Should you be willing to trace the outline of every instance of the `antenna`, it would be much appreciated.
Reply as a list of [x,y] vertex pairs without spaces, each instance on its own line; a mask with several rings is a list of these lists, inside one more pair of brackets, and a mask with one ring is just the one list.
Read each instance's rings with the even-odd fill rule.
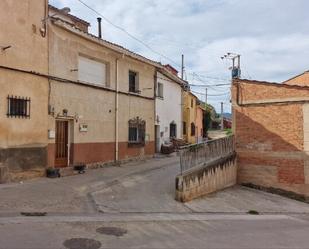
[[[232,67],[228,68],[231,70],[232,74],[232,79],[239,78],[241,78],[240,58],[242,56],[239,54],[229,52],[220,58],[223,60],[225,59],[227,60],[231,60],[232,62]],[[236,60],[237,58],[237,62]]]

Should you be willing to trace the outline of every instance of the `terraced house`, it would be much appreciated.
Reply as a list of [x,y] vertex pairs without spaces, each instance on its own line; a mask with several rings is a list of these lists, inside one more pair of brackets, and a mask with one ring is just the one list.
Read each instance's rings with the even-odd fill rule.
[[[63,167],[81,162],[88,163],[108,162],[150,155],[154,154],[154,79],[157,63],[129,51],[121,47],[89,34],[87,30],[87,24],[83,21],[78,21],[76,17],[67,14],[62,18],[63,14],[52,6],[50,16],[55,16],[50,19],[49,32],[49,73],[61,79],[50,80],[49,105],[49,136],[48,162],[49,166]],[[65,148],[63,144],[69,144]],[[74,22],[79,23],[78,27]],[[79,28],[84,24],[84,28]]]
[[25,177],[26,172],[37,175],[42,173],[42,167],[45,167],[46,156],[47,154],[46,147],[48,142],[47,137],[47,112],[48,78],[43,76],[48,74],[48,42],[45,31],[45,27],[42,21],[46,17],[47,11],[47,1],[29,0],[19,1],[5,0],[0,2],[0,21],[1,25],[0,36],[0,145],[0,182],[5,182],[13,178]]
[[156,77],[156,101],[155,105],[156,109],[155,131],[156,137],[156,151],[160,152],[162,145],[171,142],[173,138],[180,139],[182,138],[182,119],[183,121],[182,110],[183,100],[182,95],[184,90],[188,84],[187,82],[181,79],[177,75],[178,73],[176,69],[175,69],[169,65],[166,65],[164,70],[158,70]]
[[198,139],[198,133],[196,125],[197,109],[197,105],[198,99],[194,94],[189,91],[184,91],[183,94],[183,102],[184,100],[183,109],[183,139],[189,143],[193,143],[191,144],[197,143]]
[[2,182],[45,174],[46,167],[65,168],[78,164],[94,165],[146,157],[155,154],[155,99],[156,77],[158,70],[169,78],[180,81],[162,65],[130,51],[125,48],[102,39],[101,34],[94,36],[88,32],[89,23],[69,13],[69,8],[59,9],[48,5],[48,1],[34,0],[17,1],[6,0],[0,2],[1,22],[5,24],[5,33],[1,29],[0,42],[0,67],[1,72],[0,83],[1,88],[0,143],[1,150],[0,159],[1,176]]

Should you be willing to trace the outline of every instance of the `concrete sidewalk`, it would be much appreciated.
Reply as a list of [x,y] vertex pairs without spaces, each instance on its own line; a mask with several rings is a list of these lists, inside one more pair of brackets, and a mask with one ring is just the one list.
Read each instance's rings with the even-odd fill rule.
[[0,185],[0,213],[38,212],[65,213],[93,213],[97,212],[96,207],[90,193],[106,188],[105,187],[114,185],[120,182],[125,178],[137,174],[141,175],[163,167],[167,167],[172,164],[177,164],[179,160],[175,155],[168,157],[160,157],[138,162],[133,162],[120,166],[113,166],[92,170],[88,170],[85,174],[73,176],[54,179],[42,178],[36,179],[21,183],[4,184]]
[[86,174],[56,179],[49,179],[45,178],[29,181],[22,184],[14,184],[0,185],[0,216],[13,215],[18,215],[22,212],[46,212],[50,214],[65,214],[69,215],[76,214],[119,213],[222,213],[245,213],[252,209],[262,213],[286,213],[309,214],[309,205],[304,203],[293,200],[276,195],[238,186],[183,204],[174,200],[175,188],[175,177],[179,172],[179,159],[176,155],[169,157],[160,157],[141,162],[134,162],[118,167],[110,167],[94,170],[89,170]]
[[[126,164],[121,167],[111,167],[95,170],[89,170],[86,174],[56,179],[39,179],[19,184],[0,185],[0,249],[62,249],[137,248],[206,249],[262,248],[264,249],[275,248],[287,249],[294,248],[308,249],[309,219],[309,205],[279,196],[243,187],[237,186],[185,204],[174,201],[175,176],[179,171],[179,158],[175,156],[156,158],[142,162]],[[38,217],[24,217],[20,212],[47,212],[46,216]],[[263,215],[250,215],[246,213],[250,210],[258,211]]]

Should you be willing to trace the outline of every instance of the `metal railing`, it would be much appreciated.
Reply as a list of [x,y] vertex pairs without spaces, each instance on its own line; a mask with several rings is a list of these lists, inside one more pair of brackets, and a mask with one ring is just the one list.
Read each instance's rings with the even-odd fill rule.
[[234,153],[235,148],[234,135],[222,138],[201,143],[187,146],[181,147],[180,154],[180,160],[181,174],[192,169],[196,167],[200,167],[207,164],[208,162],[212,162],[228,156]]

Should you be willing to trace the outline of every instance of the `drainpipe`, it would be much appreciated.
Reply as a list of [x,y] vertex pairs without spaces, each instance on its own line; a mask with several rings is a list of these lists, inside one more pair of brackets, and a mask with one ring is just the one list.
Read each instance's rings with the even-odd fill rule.
[[119,60],[117,57],[116,61],[116,65],[115,82],[116,86],[115,101],[115,162],[117,163],[119,160],[119,115],[119,84],[118,80],[119,80],[118,70],[119,72],[118,64]]
[[184,135],[183,131],[184,127],[184,88],[183,90],[184,85],[181,89],[181,126],[180,124],[181,129],[180,134],[181,134],[180,138],[184,139]]
[[158,134],[156,134],[157,126],[157,109],[156,100],[157,84],[157,77],[158,71],[159,70],[155,69],[154,80],[154,132],[155,140],[154,138],[155,144],[155,153],[158,153],[157,146],[158,140],[157,142],[158,138]]

